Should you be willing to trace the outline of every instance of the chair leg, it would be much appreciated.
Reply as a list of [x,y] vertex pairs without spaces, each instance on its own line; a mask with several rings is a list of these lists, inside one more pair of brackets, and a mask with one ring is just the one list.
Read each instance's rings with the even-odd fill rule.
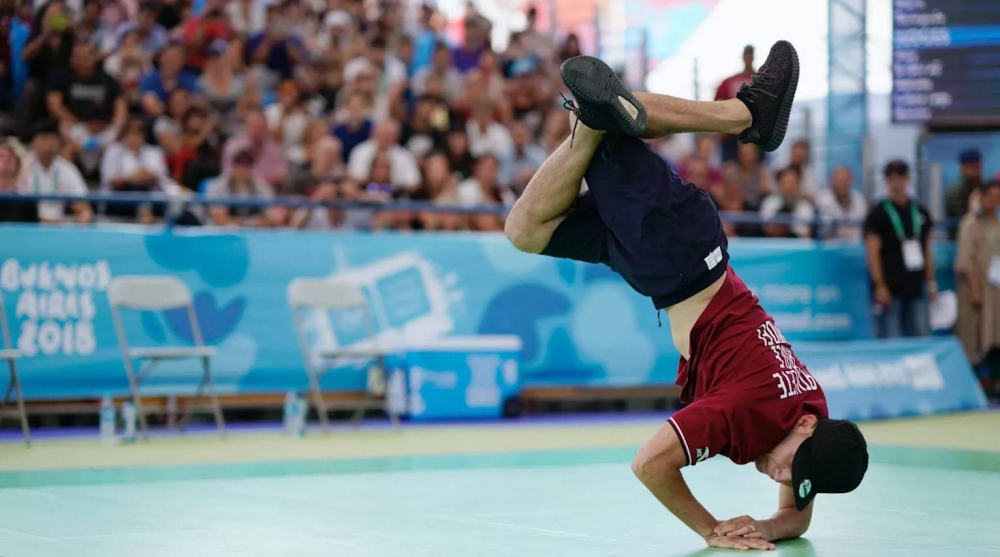
[[128,378],[131,396],[136,409],[140,426],[141,435],[143,440],[148,440],[148,425],[145,414],[142,408],[141,403],[136,376],[131,358],[126,357],[124,360]]
[[225,424],[220,402],[213,383],[211,372],[210,359],[204,356],[202,359],[205,374],[203,384],[207,387],[209,396],[211,400],[215,422],[221,436],[226,437]]
[[317,374],[311,368],[306,370],[309,377],[310,391],[318,416],[322,429],[326,432],[329,428],[329,420],[327,407],[322,395]]
[[17,398],[17,402],[25,443],[29,446],[31,445],[30,430],[26,408],[24,402],[19,376],[16,369],[15,363],[12,359],[9,363],[11,375],[11,385],[14,389]]

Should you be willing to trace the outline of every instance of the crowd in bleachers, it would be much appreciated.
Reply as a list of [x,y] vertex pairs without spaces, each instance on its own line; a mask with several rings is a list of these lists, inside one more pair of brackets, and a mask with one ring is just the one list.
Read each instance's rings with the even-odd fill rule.
[[[469,4],[457,42],[451,40],[442,14],[428,1],[414,10],[400,2],[353,0],[47,0],[0,0],[0,112],[6,112],[7,137],[0,146],[0,191],[69,194],[173,191],[213,198],[302,197],[320,201],[366,201],[417,200],[461,208],[510,206],[548,154],[570,134],[568,118],[561,106],[558,64],[580,52],[580,42],[572,34],[558,41],[535,25],[535,11],[528,11],[526,28],[512,35],[502,51],[492,49],[492,24]],[[754,213],[766,218],[785,214],[803,222],[796,225],[730,224],[729,234],[779,236],[856,235],[856,228],[814,227],[820,214],[832,222],[864,216],[864,201],[851,189],[853,178],[845,168],[834,171],[829,189],[810,171],[808,142],[796,142],[787,165],[766,164],[756,145],[737,146],[733,139],[708,136],[664,138],[653,145],[689,179],[712,193],[721,209]],[[268,227],[372,229],[500,230],[502,210],[478,214],[350,209],[215,206],[187,222]],[[4,201],[0,219],[52,221],[101,219],[156,222],[163,210],[150,206],[78,203],[68,207],[50,200],[28,208]],[[732,94],[753,72],[753,49],[744,52],[746,69],[719,86],[719,98]]]

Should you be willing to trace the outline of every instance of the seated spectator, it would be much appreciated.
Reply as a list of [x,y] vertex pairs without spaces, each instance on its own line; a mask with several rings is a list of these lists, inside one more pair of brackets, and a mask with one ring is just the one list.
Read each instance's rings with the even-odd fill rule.
[[825,230],[823,236],[829,238],[836,238],[848,240],[858,240],[862,237],[861,226],[868,213],[867,203],[861,193],[853,189],[853,174],[847,166],[839,166],[832,171],[830,182],[830,188],[822,191],[817,196],[817,205]]
[[286,158],[291,164],[302,164],[305,159],[302,143],[307,126],[315,115],[310,111],[309,102],[309,96],[301,91],[297,83],[293,80],[286,80],[280,86],[278,92],[278,101],[265,109],[264,113],[273,139],[284,146]]
[[222,155],[222,137],[218,130],[219,121],[217,116],[208,114],[200,108],[190,108],[181,120],[181,133],[175,145],[176,149],[167,155],[167,163],[172,177],[190,190],[195,191],[204,180],[218,176],[221,172],[220,159]]
[[560,64],[571,58],[582,55],[579,38],[575,33],[569,33],[564,40],[557,56],[557,62]]
[[473,104],[472,115],[466,126],[470,153],[477,158],[486,154],[491,154],[500,159],[511,157],[513,153],[513,144],[510,133],[506,127],[495,120],[495,104],[488,100],[480,99]]
[[414,155],[397,143],[400,131],[398,123],[393,120],[384,120],[376,124],[373,131],[372,138],[357,146],[352,152],[348,160],[348,170],[351,177],[363,183],[372,167],[376,154],[381,151],[385,152],[389,160],[392,186],[411,191],[420,185],[420,175],[418,166]]
[[225,14],[227,0],[206,0],[205,7],[199,15],[189,18],[183,28],[182,36],[184,45],[187,51],[187,57],[184,65],[194,71],[200,72],[204,67],[206,56],[209,46],[219,40],[228,40],[233,33]]
[[34,126],[42,115],[46,115],[46,84],[55,72],[69,67],[75,41],[75,35],[72,18],[62,1],[48,1],[36,14],[31,26],[30,38],[24,46],[21,56],[27,67],[27,80],[21,94],[15,114],[16,123],[15,128],[23,141],[29,140]]
[[[286,192],[291,195],[311,195],[316,188],[327,182],[340,182],[345,174],[340,145],[335,138],[325,135],[311,140],[306,148],[307,157],[307,164],[294,166],[290,176],[289,185]],[[321,130],[325,128],[325,123],[316,121],[317,126],[311,126],[309,130]]]
[[456,125],[448,134],[446,154],[447,154],[451,167],[461,179],[469,178],[472,174],[476,163],[476,158],[469,152],[469,141],[464,126],[460,127]]
[[77,42],[85,42],[93,46],[98,59],[103,60],[113,51],[116,45],[116,34],[102,18],[102,0],[84,0],[82,7],[82,13],[79,23],[75,26],[76,38]]
[[543,148],[533,142],[531,132],[526,123],[522,121],[515,121],[510,128],[513,145],[513,156],[503,161],[500,183],[509,185],[518,195],[522,193],[527,184],[548,156]]
[[[82,176],[76,166],[59,155],[61,148],[61,138],[57,121],[45,120],[36,125],[31,145],[32,152],[22,172],[18,191],[28,194],[52,194],[82,196],[87,194],[87,188]],[[40,223],[61,223],[65,216],[66,203],[61,201],[41,201],[36,205]],[[75,201],[71,204],[77,223],[88,223],[92,221],[93,215],[90,203],[86,201]]]
[[457,204],[464,207],[492,206],[502,204],[508,207],[512,206],[516,198],[510,189],[502,187],[498,182],[499,168],[499,163],[496,157],[488,154],[480,158],[476,164],[473,176],[462,181],[457,185],[455,199]]
[[166,111],[154,120],[153,133],[157,143],[162,146],[167,155],[171,155],[182,148],[181,140],[184,134],[183,125],[183,119],[192,107],[191,93],[184,89],[175,89],[170,94],[167,101]]
[[793,166],[799,169],[801,176],[801,189],[804,196],[809,199],[814,200],[819,191],[818,181],[811,167],[811,148],[808,140],[800,139],[793,143],[790,150],[790,159],[789,166]]
[[233,156],[240,151],[249,151],[254,161],[253,172],[255,178],[268,184],[274,190],[280,190],[288,174],[288,164],[283,147],[271,138],[265,117],[261,112],[251,112],[246,116],[244,130],[240,135],[231,138],[227,141],[223,150],[223,174],[230,174],[229,161],[233,160]]
[[557,110],[550,110],[547,115],[543,124],[541,145],[548,155],[554,152],[570,135],[571,130],[566,115]]
[[135,21],[128,21],[119,26],[116,36],[116,41],[119,46],[123,37],[127,34],[134,32],[138,35],[142,53],[146,56],[151,58],[167,46],[170,38],[167,30],[156,21],[159,15],[159,7],[155,2],[148,0],[143,0],[139,5],[138,15]]
[[137,30],[122,34],[120,48],[105,59],[104,66],[105,72],[117,81],[122,88],[130,109],[134,110],[139,108],[141,101],[139,87],[142,77],[154,69],[150,58],[142,53],[140,40]]
[[712,194],[718,191],[722,186],[721,182],[713,181],[711,176],[710,169],[708,162],[700,158],[691,158],[687,160],[686,169],[686,175],[684,179],[694,184],[700,188]]
[[365,70],[373,71],[375,75],[381,77],[380,81],[390,88],[406,81],[407,73],[405,65],[394,56],[386,52],[387,45],[384,39],[377,38],[372,40],[364,56],[357,57],[348,61],[344,68],[344,80],[353,81]]
[[[253,152],[249,150],[238,150],[228,162],[229,171],[212,182],[208,187],[205,196],[210,199],[259,199],[264,200],[274,198],[274,191],[268,183],[256,177],[254,170],[256,163]],[[212,205],[210,209],[211,222],[218,226],[251,226],[264,227],[271,226],[274,221],[263,207],[251,206],[238,206]]]
[[414,77],[412,86],[415,94],[422,95],[427,93],[427,81],[432,76],[437,76],[443,84],[445,98],[450,101],[460,98],[464,92],[464,79],[462,74],[454,67],[450,48],[444,43],[440,41],[435,48],[432,60],[430,65],[419,70]]
[[511,79],[505,97],[509,100],[510,118],[523,121],[528,127],[529,131],[533,134],[542,127],[544,111],[549,108],[550,93],[544,85],[544,80],[539,79],[537,75],[531,74],[522,74]]
[[79,43],[74,47],[70,67],[54,73],[49,79],[46,97],[49,113],[57,119],[64,134],[68,136],[73,126],[96,111],[100,113],[112,115],[111,126],[117,130],[122,126],[127,116],[127,104],[121,88],[115,80],[98,68],[93,47],[86,43]]
[[371,136],[373,125],[364,95],[358,91],[349,95],[346,106],[346,117],[344,122],[333,127],[333,134],[341,143],[345,159],[349,159],[355,147],[367,141]]
[[86,119],[73,125],[66,139],[62,154],[65,159],[76,164],[85,180],[89,183],[95,185],[100,182],[100,163],[107,147],[117,140],[119,132],[115,127],[110,125],[109,117],[100,109],[95,109]]
[[[813,222],[815,218],[816,212],[814,205],[803,195],[801,188],[801,175],[797,167],[789,166],[777,172],[778,192],[763,199],[760,209],[760,216],[765,221],[764,228],[765,235],[770,237],[807,238],[812,237]],[[770,223],[779,215],[792,218],[794,224],[776,223]]]
[[183,45],[175,42],[170,44],[159,54],[158,67],[142,77],[139,88],[140,92],[142,109],[147,116],[158,117],[164,113],[170,93],[177,89],[183,89],[195,94],[198,90],[197,76],[184,68],[184,59],[185,53]]
[[[760,201],[756,199],[749,199],[746,195],[746,190],[742,181],[742,173],[735,164],[731,163],[723,166],[723,177],[722,186],[716,190],[709,192],[719,210],[723,212],[731,212],[757,216],[760,210]],[[757,237],[763,235],[760,225],[755,223],[747,222],[735,222],[723,216],[723,227],[728,237]]]
[[[22,170],[21,155],[11,141],[0,142],[0,193],[7,194],[18,194],[18,181]],[[38,222],[37,203],[32,200],[19,201],[5,200],[0,203],[0,222]]]
[[290,79],[294,77],[293,72],[295,66],[304,62],[307,56],[302,38],[295,33],[293,27],[296,22],[285,13],[289,10],[290,2],[273,2],[268,4],[266,13],[264,30],[248,38],[246,48],[246,57],[254,64],[262,64],[277,75],[281,79]]
[[707,134],[700,134],[696,137],[695,144],[695,150],[687,156],[680,159],[679,169],[679,174],[686,179],[691,180],[688,176],[689,171],[688,166],[689,162],[696,159],[704,162],[707,167],[708,181],[714,184],[721,184],[723,177],[722,167],[718,165],[719,155],[717,140],[713,135]]
[[0,3],[0,111],[8,111],[13,109],[15,105],[14,101],[16,97],[15,88],[15,60],[13,43],[14,43],[15,10],[13,4]]
[[[163,151],[158,147],[149,144],[145,141],[148,135],[146,125],[141,118],[133,117],[126,124],[118,141],[110,146],[105,152],[101,162],[101,191],[105,193],[116,192],[147,193],[164,190],[170,182],[169,176]],[[154,215],[148,206],[109,205],[106,214],[119,217],[137,218],[142,223],[151,223]]]
[[435,114],[438,108],[438,101],[435,97],[427,96],[422,96],[417,101],[412,114],[407,123],[403,125],[402,139],[401,143],[420,160],[433,151],[444,149],[447,141],[448,119],[441,120],[439,116]]
[[233,66],[227,58],[227,53],[230,46],[222,40],[212,44],[207,54],[204,73],[198,79],[198,90],[205,99],[213,113],[220,118],[222,132],[228,135],[233,135],[238,130],[240,117],[239,111],[240,101],[246,95],[250,85],[244,76],[235,72]]
[[737,149],[737,168],[740,174],[740,178],[745,190],[745,196],[749,199],[762,199],[769,195],[773,192],[770,173],[763,161],[763,153],[757,145],[748,143],[739,145]]

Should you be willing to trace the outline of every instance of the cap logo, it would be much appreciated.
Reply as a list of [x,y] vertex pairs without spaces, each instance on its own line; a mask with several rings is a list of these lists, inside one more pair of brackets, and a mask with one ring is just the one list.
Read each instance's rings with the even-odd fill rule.
[[798,490],[799,497],[804,499],[810,494],[812,487],[811,481],[809,479],[805,479],[800,482]]

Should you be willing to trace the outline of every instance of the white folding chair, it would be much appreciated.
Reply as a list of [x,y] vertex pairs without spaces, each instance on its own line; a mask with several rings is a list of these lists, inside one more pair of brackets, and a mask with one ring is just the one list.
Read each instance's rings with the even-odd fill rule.
[[[375,344],[375,328],[364,293],[359,286],[345,282],[338,282],[330,279],[298,278],[290,282],[287,290],[288,300],[293,316],[294,326],[305,361],[311,397],[324,430],[329,426],[328,407],[320,387],[320,379],[341,360],[348,359],[368,358],[375,359],[382,372],[386,373],[385,358],[387,351]],[[308,342],[301,313],[305,310],[334,311],[361,311],[369,339],[368,346],[359,347],[313,348]],[[394,426],[398,425],[398,417],[389,404],[389,395],[378,397],[367,389],[365,400],[357,405],[353,418],[354,423],[358,422],[367,408],[378,408],[385,412]]]
[[3,399],[0,403],[0,420],[2,420],[6,413],[4,409],[10,401],[12,393],[16,396],[16,400],[23,433],[26,444],[30,445],[30,430],[20,382],[16,367],[16,361],[21,355],[19,351],[13,348],[12,342],[2,295],[0,293],[0,336],[3,343],[0,347],[0,361],[6,361],[9,367],[9,384]]
[[[158,362],[167,360],[200,359],[202,363],[203,375],[193,399],[188,405],[180,427],[185,427],[195,406],[203,397],[207,389],[211,407],[219,433],[225,435],[225,426],[220,404],[212,382],[211,369],[211,358],[217,353],[215,348],[204,345],[200,327],[193,305],[193,298],[187,285],[177,278],[168,276],[121,276],[113,279],[109,288],[109,297],[115,329],[122,352],[132,398],[135,404],[143,437],[148,435],[148,425],[140,403],[139,387]],[[189,317],[194,345],[173,347],[130,347],[119,310],[160,311],[185,307]],[[135,361],[145,361],[137,372],[135,368]]]

